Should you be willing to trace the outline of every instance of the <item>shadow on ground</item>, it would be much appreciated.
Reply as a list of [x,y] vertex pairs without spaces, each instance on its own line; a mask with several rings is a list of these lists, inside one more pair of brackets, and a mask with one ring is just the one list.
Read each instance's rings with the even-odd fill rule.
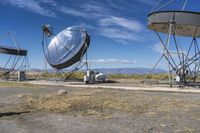
[[2,117],[9,116],[22,115],[20,114],[30,113],[30,111],[25,111],[21,112],[8,112],[0,113],[0,119]]

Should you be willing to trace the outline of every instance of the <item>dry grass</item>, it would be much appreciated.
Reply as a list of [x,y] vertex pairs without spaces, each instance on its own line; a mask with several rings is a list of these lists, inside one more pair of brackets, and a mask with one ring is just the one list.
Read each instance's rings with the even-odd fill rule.
[[[109,77],[107,78],[112,79],[128,79],[137,80],[135,81],[140,80],[144,80],[146,78],[147,74],[111,74],[107,76]],[[148,75],[147,79],[149,79],[158,80],[162,78],[164,80],[168,79],[168,75],[165,73],[161,73],[159,74],[152,74]]]
[[8,82],[2,81],[4,82],[0,82],[0,87],[9,87],[22,88],[44,88],[45,86],[40,85],[36,85],[25,83],[10,82]]
[[148,108],[147,104],[146,104],[144,99],[142,100],[137,100],[137,97],[134,97],[130,100],[134,100],[131,102],[127,99],[124,97],[121,98],[111,94],[112,92],[110,94],[99,91],[88,91],[86,92],[82,92],[69,94],[61,95],[54,94],[38,95],[32,96],[34,95],[27,95],[23,97],[23,101],[25,101],[28,108],[35,111],[59,112],[64,113],[79,113],[83,115],[96,115],[109,114],[117,111],[120,112],[130,113],[137,114],[145,112]]
[[[193,102],[185,100],[173,98],[171,99],[164,97],[158,96],[150,97],[141,93],[132,93],[124,91],[104,90],[97,90],[88,90],[70,93],[62,95],[54,94],[32,95],[26,95],[22,98],[26,109],[34,111],[39,111],[54,112],[65,113],[76,114],[76,113],[84,115],[107,115],[111,114],[115,112],[126,113],[130,113],[135,115],[144,114],[150,117],[160,113],[166,116],[171,114],[175,109],[181,109],[183,113],[189,112],[193,108],[199,108],[200,103]],[[196,114],[193,115],[196,116]]]
[[19,111],[20,107],[20,111],[43,112],[67,113],[74,115],[78,114],[85,115],[92,115],[99,116],[99,118],[110,118],[106,116],[110,116],[115,112],[122,113],[127,113],[135,115],[144,115],[147,117],[153,117],[159,115],[165,117],[171,117],[173,113],[176,117],[176,114],[186,114],[191,116],[191,118],[197,118],[199,112],[194,112],[191,110],[199,110],[200,102],[191,101],[182,97],[176,97],[176,94],[173,94],[173,96],[166,96],[158,95],[154,94],[154,95],[142,92],[132,91],[115,90],[105,89],[81,89],[76,91],[66,93],[68,94],[58,95],[57,93],[45,94],[38,94],[40,93],[32,94],[26,94],[19,98],[20,102],[20,105],[16,105],[12,107],[5,108],[1,108],[1,112],[9,111]]

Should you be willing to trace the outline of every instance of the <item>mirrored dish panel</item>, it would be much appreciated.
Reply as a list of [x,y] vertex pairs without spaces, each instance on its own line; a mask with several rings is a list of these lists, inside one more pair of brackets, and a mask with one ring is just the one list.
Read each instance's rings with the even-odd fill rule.
[[47,48],[44,52],[45,52],[45,56],[47,60],[51,66],[57,69],[62,69],[68,67],[81,60],[82,57],[87,50],[87,48],[89,45],[89,37],[84,27],[80,26],[73,26],[63,30],[52,38]]

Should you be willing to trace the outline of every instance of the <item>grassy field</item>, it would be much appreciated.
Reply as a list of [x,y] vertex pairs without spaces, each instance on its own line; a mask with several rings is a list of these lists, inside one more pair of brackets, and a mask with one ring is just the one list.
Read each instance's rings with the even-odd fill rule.
[[[147,75],[148,74],[108,74],[107,77],[109,80],[122,79],[126,79],[141,80],[145,79]],[[71,74],[70,73],[66,73],[61,75],[62,74],[50,73],[39,73],[41,74],[33,75],[35,74],[30,75],[29,73],[28,77],[31,78],[33,78],[34,79],[39,77],[44,78],[54,78],[67,77]],[[166,74],[160,73],[162,74],[151,74],[147,77],[148,79],[152,79],[156,80],[161,79],[165,80],[168,79],[168,75]],[[84,72],[76,72],[72,74],[69,78],[70,79],[83,80],[83,78],[85,74]]]
[[147,74],[112,74],[107,76],[109,77],[107,78],[112,79],[128,79],[139,80],[143,80],[147,77],[147,78],[148,79],[158,80],[161,79],[165,80],[168,79],[168,75],[166,74],[150,74],[148,77],[147,76]]

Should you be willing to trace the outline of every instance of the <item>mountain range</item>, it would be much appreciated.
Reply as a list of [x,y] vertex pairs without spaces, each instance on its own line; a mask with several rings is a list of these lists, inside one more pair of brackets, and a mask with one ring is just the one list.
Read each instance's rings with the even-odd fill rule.
[[[91,69],[94,70],[96,72],[101,72],[105,74],[146,74],[150,72],[151,70],[151,68],[100,68],[96,69]],[[167,70],[157,68],[157,69],[154,70],[153,73],[165,73],[166,71]],[[41,72],[46,70],[38,69],[30,69],[31,72]],[[51,73],[56,71],[53,69],[48,69],[47,71]],[[71,70],[66,70],[64,71],[68,72]],[[85,70],[79,70],[82,71],[87,71]]]
[[[150,72],[151,70],[151,68],[103,68],[101,69],[94,69],[94,71],[98,71],[106,74],[146,74]],[[163,69],[156,69],[152,72],[155,73],[164,73],[167,71]]]

